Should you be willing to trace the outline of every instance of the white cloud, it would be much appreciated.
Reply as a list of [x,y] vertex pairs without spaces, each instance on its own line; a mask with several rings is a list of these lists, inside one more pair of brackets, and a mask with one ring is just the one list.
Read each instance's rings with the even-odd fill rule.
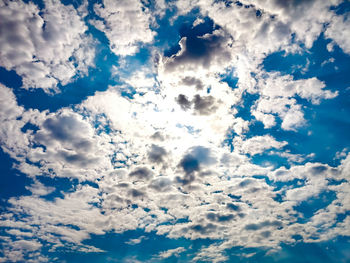
[[[350,26],[350,21],[349,17],[346,13],[345,15],[334,15],[327,28],[325,32],[325,37],[332,39],[334,42],[338,44],[340,48],[342,48],[344,52],[350,54],[350,32],[349,28]],[[328,50],[332,50],[331,45]]]
[[272,136],[268,135],[263,135],[265,136],[257,136],[244,140],[240,137],[238,137],[234,138],[234,146],[236,151],[246,154],[255,155],[261,153],[262,153],[266,150],[273,148],[279,149],[284,147],[284,146],[288,144],[286,141],[280,142],[276,141]]
[[311,48],[313,43],[323,30],[323,25],[331,20],[333,14],[330,10],[330,6],[335,6],[339,4],[341,0],[324,1],[320,0],[304,1],[292,1],[266,0],[257,2],[252,0],[243,1],[241,2],[252,4],[261,10],[263,10],[263,16],[266,11],[267,15],[274,15],[276,20],[282,22],[289,28],[290,32],[295,32],[297,40],[304,42],[307,48]]
[[187,250],[183,247],[178,247],[178,248],[166,250],[167,251],[160,252],[158,256],[157,257],[161,259],[165,259],[173,256],[178,257],[179,257],[180,254],[186,251]]
[[93,43],[92,39],[85,34],[87,28],[81,17],[71,5],[64,5],[58,1],[54,0],[49,0],[45,2],[45,9],[40,11],[38,7],[31,2],[27,3],[9,1],[1,3],[0,14],[2,33],[0,39],[0,46],[1,52],[0,65],[4,67],[8,70],[14,69],[22,78],[23,82],[23,88],[29,89],[34,88],[42,88],[46,92],[58,91],[57,84],[65,85],[73,80],[76,75],[83,75],[87,74],[89,66],[93,66],[94,54]]
[[279,73],[266,73],[262,72],[258,77],[258,91],[261,95],[260,97],[256,102],[251,111],[252,115],[258,120],[263,122],[265,128],[270,128],[276,125],[275,116],[276,115],[282,119],[282,129],[289,130],[295,130],[304,124],[306,121],[300,104],[297,104],[295,97],[299,96],[301,98],[309,100],[313,104],[319,104],[322,99],[331,99],[337,96],[338,92],[333,92],[325,89],[326,85],[315,77],[307,79],[294,80],[292,76],[288,75],[281,76]]
[[111,50],[118,55],[132,55],[138,51],[140,44],[152,42],[155,34],[150,28],[150,24],[152,23],[152,17],[149,10],[143,5],[141,1],[135,0],[129,1],[125,0],[121,1],[103,0],[103,4],[95,4],[94,9],[97,15],[101,17],[104,20],[94,20],[90,21],[96,28],[104,32],[109,40]]

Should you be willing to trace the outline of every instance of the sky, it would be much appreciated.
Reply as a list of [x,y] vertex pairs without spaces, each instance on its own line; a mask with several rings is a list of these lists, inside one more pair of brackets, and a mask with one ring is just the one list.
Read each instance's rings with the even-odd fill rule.
[[338,0],[239,0],[95,0],[0,0],[0,262],[118,262],[123,263],[152,262],[187,262],[350,263],[350,2]]

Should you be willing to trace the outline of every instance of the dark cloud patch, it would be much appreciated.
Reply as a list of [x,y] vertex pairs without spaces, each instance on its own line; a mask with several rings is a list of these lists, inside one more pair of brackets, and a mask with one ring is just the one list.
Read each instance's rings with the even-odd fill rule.
[[212,154],[210,149],[202,146],[197,146],[192,148],[191,149],[190,154],[196,158],[199,162],[200,163],[204,165],[208,165],[216,163],[216,159]]
[[123,203],[124,201],[124,199],[117,195],[113,194],[109,195],[106,197],[106,200],[119,203]]
[[162,136],[161,132],[158,131],[154,133],[151,137],[152,139],[160,141],[164,141],[165,139],[163,135]]
[[151,170],[150,170],[146,167],[139,167],[137,168],[129,174],[130,177],[134,177],[140,180],[148,180],[152,178],[153,174]]
[[190,184],[191,183],[195,180],[195,177],[193,173],[189,173],[191,174],[187,174],[183,177],[181,177],[177,176],[176,178],[176,182],[181,184],[185,186],[186,185]]
[[232,203],[228,203],[226,206],[227,208],[233,211],[239,212],[243,209],[241,207]]
[[199,175],[200,177],[204,177],[212,175],[214,173],[211,171],[203,171],[199,173]]
[[169,190],[172,183],[172,181],[168,178],[161,177],[159,178],[153,179],[149,185],[149,187],[157,191],[163,192]]
[[201,80],[198,79],[194,77],[190,77],[188,76],[184,78],[183,78],[181,82],[183,84],[189,86],[196,86],[194,87],[198,90],[202,90],[204,86]]
[[156,163],[163,163],[164,161],[164,159],[167,154],[166,150],[164,148],[153,144],[151,147],[150,151],[148,153],[148,158],[151,162]]
[[274,2],[276,5],[281,7],[285,9],[289,9],[299,7],[306,7],[311,5],[314,1],[315,0],[274,0]]
[[178,182],[184,185],[188,184],[194,181],[195,179],[195,175],[194,177],[195,172],[199,172],[199,176],[203,176],[211,174],[210,172],[206,171],[202,173],[201,172],[202,167],[212,164],[214,164],[216,161],[215,157],[212,156],[211,153],[210,149],[202,146],[198,146],[191,148],[191,149],[181,160],[179,164],[179,165],[185,173],[185,176],[181,178],[177,176],[177,182]]
[[222,215],[214,213],[208,213],[206,217],[207,217],[207,219],[214,222],[218,222],[222,223],[233,220],[234,219],[234,215],[232,214]]
[[283,227],[282,222],[277,220],[273,221],[272,221],[267,220],[260,223],[254,224],[256,223],[251,224],[247,224],[245,227],[246,230],[255,231],[259,230],[265,227],[269,227],[270,226],[275,227],[279,229]]
[[88,151],[92,149],[92,143],[88,140],[82,137],[84,136],[89,128],[87,124],[78,119],[74,116],[60,116],[56,118],[50,118],[44,121],[43,126],[44,129],[38,131],[35,135],[35,140],[45,145],[51,144],[53,140],[71,144],[72,147],[77,150]]
[[328,168],[324,165],[320,165],[318,166],[312,167],[312,173],[315,174],[319,174],[325,172],[327,169]]
[[187,110],[191,108],[192,102],[189,100],[188,100],[187,96],[183,95],[184,94],[179,94],[177,98],[175,99],[177,103],[181,106],[182,109],[186,111]]
[[184,156],[180,162],[180,166],[182,167],[186,174],[190,174],[196,171],[198,171],[200,170],[199,161],[196,157],[190,154],[188,154]]
[[73,164],[81,167],[88,166],[92,164],[96,163],[97,160],[93,158],[89,158],[85,155],[84,154],[72,153],[66,151],[62,151],[62,150],[58,152],[59,156],[64,159],[67,163]]
[[203,225],[197,224],[191,227],[191,229],[204,235],[209,234],[214,231],[216,230],[217,226],[211,223],[210,223],[206,225]]
[[120,183],[116,186],[123,188],[128,188],[129,187],[129,183]]
[[180,167],[182,167],[186,174],[190,174],[196,171],[200,171],[201,168],[200,165],[204,165],[205,166],[216,163],[216,159],[211,154],[211,153],[210,149],[202,146],[198,146],[191,148],[191,149],[188,154],[185,155],[180,162]]
[[212,96],[201,96],[198,94],[197,94],[192,101],[194,103],[194,107],[195,113],[199,114],[200,115],[209,115],[213,113],[217,110],[218,106],[216,105],[216,101],[214,97]]
[[51,136],[55,139],[61,141],[70,140],[74,138],[74,135],[78,128],[82,128],[81,127],[75,117],[69,116],[64,116],[60,117],[56,118],[58,119],[51,118],[47,119],[43,124],[44,128],[45,128],[51,132]]
[[240,187],[245,187],[254,183],[254,180],[248,179],[246,179],[241,182],[239,184]]
[[264,231],[260,233],[262,237],[266,238],[270,237],[271,233],[270,231]]
[[145,196],[145,193],[139,190],[135,189],[131,189],[129,192],[130,195],[135,198],[141,197]]
[[181,50],[177,54],[172,56],[167,62],[166,68],[170,71],[174,70],[176,68],[185,64],[190,64],[198,66],[200,65],[206,68],[208,68],[214,60],[216,63],[229,61],[231,59],[231,55],[228,49],[231,45],[231,40],[222,29],[218,29],[209,34],[202,35],[189,34],[183,37],[180,41]]

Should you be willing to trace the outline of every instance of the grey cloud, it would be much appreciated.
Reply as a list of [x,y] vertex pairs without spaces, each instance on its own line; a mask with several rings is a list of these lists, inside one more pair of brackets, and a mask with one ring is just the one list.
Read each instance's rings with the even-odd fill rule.
[[312,168],[312,173],[317,174],[323,173],[323,172],[327,171],[328,167],[327,169],[327,166],[323,165],[319,165],[319,166],[312,167],[311,170]]
[[151,137],[151,138],[155,140],[164,141],[165,139],[161,132],[158,131],[154,133]]
[[130,195],[135,198],[141,197],[145,196],[145,193],[139,190],[135,189],[131,189],[129,192]]
[[234,219],[234,215],[233,214],[229,214],[223,215],[214,213],[210,212],[212,213],[208,213],[206,217],[207,217],[208,220],[216,222],[221,222],[221,223],[229,221]]
[[180,162],[180,167],[182,167],[186,174],[190,174],[196,171],[200,171],[200,166],[201,164],[205,166],[210,165],[216,163],[216,160],[214,156],[212,156],[210,149],[202,146],[198,146],[191,148],[191,149],[188,154],[185,155]]
[[186,174],[190,174],[196,171],[198,171],[200,170],[199,163],[198,159],[194,156],[190,154],[188,154],[184,156],[180,163],[181,168],[182,167]]
[[160,178],[153,179],[149,185],[149,187],[157,191],[161,191],[161,192],[169,190],[172,183],[172,181],[168,178],[160,177]]
[[260,233],[262,237],[266,238],[270,237],[271,233],[270,231],[264,231]]
[[183,95],[184,94],[179,94],[177,98],[175,99],[177,103],[181,106],[182,109],[186,111],[187,110],[191,108],[192,101],[188,100],[187,96]]
[[303,6],[303,8],[307,8],[306,7],[311,5],[314,1],[315,0],[287,0],[289,1],[281,0],[274,0],[274,2],[276,5],[281,7],[285,9],[295,8],[301,6]]
[[186,76],[186,77],[182,79],[181,83],[188,86],[195,86],[197,90],[202,90],[204,85],[203,85],[202,81],[194,77],[192,77]]
[[225,206],[229,209],[237,212],[239,212],[243,209],[241,207],[232,203],[229,203]]
[[[189,153],[185,154],[183,158],[181,160],[179,164],[179,167],[181,167],[185,173],[185,175],[183,178],[177,177],[177,182],[181,183],[181,184],[185,185],[189,184],[195,180],[195,176],[194,175],[195,172],[200,172],[202,168],[202,166],[207,166],[216,163],[216,159],[212,155],[210,149],[202,146],[197,146],[190,149]],[[210,172],[206,171],[204,172],[199,174],[199,175],[204,176],[210,174]]]
[[198,93],[194,98],[192,102],[194,103],[194,107],[195,113],[202,115],[210,115],[210,114],[215,112],[217,109],[218,108],[216,104],[215,98],[211,96],[200,96]]
[[56,139],[61,141],[68,140],[74,138],[74,132],[78,127],[79,129],[79,125],[75,118],[71,116],[61,116],[63,117],[59,117],[56,119],[51,118],[46,120],[43,124],[44,127],[51,132],[52,137]]
[[[175,69],[175,68],[184,64],[191,64],[200,65],[206,68],[210,67],[213,62],[222,61],[230,61],[231,55],[227,48],[230,46],[230,40],[227,36],[223,30],[216,30],[211,34],[207,34],[203,36],[192,36],[184,37],[180,40],[181,50],[178,54],[173,56],[167,61],[166,68],[171,71]],[[187,80],[190,82],[192,80]]]
[[135,177],[140,180],[148,180],[152,178],[153,174],[151,170],[150,170],[146,167],[139,167],[137,168],[128,175],[131,177]]
[[179,94],[177,98],[176,96],[176,101],[181,107],[185,111],[191,108],[192,104],[194,105],[194,112],[195,114],[204,115],[209,115],[215,112],[218,108],[217,103],[214,97],[209,95],[210,96],[201,96],[197,93],[192,100],[191,102],[188,98],[188,97],[182,94]]
[[199,176],[203,177],[212,175],[213,173],[214,172],[207,170],[209,171],[201,171],[199,174]]
[[191,229],[204,235],[205,234],[210,234],[210,232],[215,231],[217,227],[217,226],[211,223],[206,224],[208,225],[203,225],[199,224],[192,226]]
[[272,221],[267,220],[260,223],[254,224],[256,223],[248,224],[245,227],[246,230],[254,231],[259,230],[262,228],[268,227],[270,226],[278,228],[282,228],[283,226],[282,222],[277,220],[273,221]]
[[[40,146],[44,151],[44,153],[34,153],[30,155],[30,160],[33,162],[37,162],[41,160],[45,160],[45,165],[42,167],[48,167],[52,164],[56,163],[63,168],[67,168],[66,172],[71,173],[72,170],[68,172],[72,165],[81,168],[90,168],[100,162],[104,156],[96,155],[97,146],[93,134],[92,128],[89,123],[84,121],[76,114],[71,113],[67,114],[61,112],[52,117],[52,116],[43,121],[42,125],[39,125],[40,129],[34,132],[34,143]],[[58,175],[58,170],[54,172]],[[65,174],[64,172],[59,174]]]
[[80,167],[84,167],[89,166],[97,162],[99,160],[96,158],[89,158],[89,156],[84,154],[78,153],[71,153],[67,151],[61,150],[58,153],[60,157],[61,157],[68,163],[80,166]]
[[241,182],[239,184],[240,187],[245,187],[254,183],[254,180],[248,179],[246,179]]
[[92,143],[88,140],[82,137],[90,130],[86,123],[84,123],[75,117],[76,116],[70,115],[72,116],[60,116],[56,118],[50,118],[44,121],[43,126],[48,133],[47,133],[42,130],[37,132],[35,139],[41,143],[49,144],[52,139],[62,142],[67,142],[71,143],[74,148],[85,151],[89,151],[92,147]]
[[164,148],[153,144],[151,147],[150,151],[148,153],[148,158],[151,162],[156,163],[160,163],[164,162],[164,158],[167,154],[166,150]]
[[124,188],[128,188],[129,187],[129,183],[120,183],[116,186]]
[[211,151],[210,148],[208,148],[201,146],[196,146],[192,148],[191,149],[190,154],[192,154],[201,164],[205,165],[209,165],[213,164],[217,162],[215,156],[213,156]]
[[187,185],[191,183],[195,180],[195,178],[194,174],[190,173],[189,174],[185,174],[185,175],[186,176],[182,177],[177,176],[176,179],[177,182],[183,185]]

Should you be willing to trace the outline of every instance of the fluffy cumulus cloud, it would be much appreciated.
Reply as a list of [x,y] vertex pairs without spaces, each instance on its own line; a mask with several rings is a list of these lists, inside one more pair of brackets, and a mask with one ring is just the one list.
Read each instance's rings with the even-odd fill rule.
[[103,3],[94,5],[94,10],[101,19],[92,20],[91,23],[98,29],[104,32],[109,40],[110,47],[113,52],[118,55],[131,55],[138,51],[138,43],[148,43],[152,41],[155,34],[151,29],[152,17],[150,12],[142,1],[133,0],[129,1],[124,0],[120,1],[104,0]]
[[334,16],[329,25],[329,26],[325,32],[326,37],[330,38],[331,39],[341,47],[344,51],[345,52],[349,54],[350,53],[349,46],[350,46],[349,39],[349,33],[347,29],[350,25],[350,23],[349,16],[347,15],[340,16],[334,15]]
[[60,84],[64,85],[70,82],[77,75],[84,75],[88,73],[88,67],[93,65],[95,52],[93,46],[93,40],[85,33],[88,27],[84,24],[82,15],[71,5],[66,6],[58,1],[54,0],[45,2],[45,8],[41,11],[33,2],[26,3],[15,1],[1,1],[1,7],[0,18],[2,22],[0,23],[1,31],[0,44],[1,54],[0,65],[8,70],[14,70],[23,78],[23,88],[29,89],[36,88],[41,88],[48,92],[58,90],[56,85]]
[[[337,12],[339,1],[187,1],[105,1],[75,5],[47,0],[41,8],[32,2],[2,1],[0,11],[0,66],[21,78],[19,86],[5,78],[0,78],[0,134],[1,158],[10,157],[8,181],[25,178],[23,189],[3,197],[4,207],[0,216],[1,242],[0,262],[47,262],[64,261],[62,254],[98,255],[106,261],[115,259],[108,243],[114,240],[126,251],[138,251],[146,243],[154,250],[146,255],[133,253],[119,259],[124,262],[162,262],[167,261],[230,262],[233,255],[243,261],[261,255],[271,255],[285,246],[333,240],[341,236],[349,237],[350,185],[350,160],[348,140],[344,135],[349,127],[344,99],[350,94],[342,82],[344,66],[338,61],[347,60],[347,14]],[[49,103],[30,101],[32,92],[20,89],[42,88],[48,93],[86,74],[100,86],[86,96],[80,96],[75,104],[52,105],[69,99],[55,93],[47,97]],[[295,74],[295,68],[268,69],[264,64],[269,55],[281,55],[288,65],[288,56],[308,56],[309,65],[299,65],[300,74]],[[92,72],[87,69],[94,64],[95,47],[97,42],[104,46],[104,65]],[[311,48],[318,40],[327,56],[315,60]],[[88,87],[85,81],[75,83],[77,92]],[[335,85],[331,74],[339,76]],[[331,64],[339,66],[330,72]],[[320,65],[325,59],[333,62]],[[330,49],[337,44],[341,49]]]

